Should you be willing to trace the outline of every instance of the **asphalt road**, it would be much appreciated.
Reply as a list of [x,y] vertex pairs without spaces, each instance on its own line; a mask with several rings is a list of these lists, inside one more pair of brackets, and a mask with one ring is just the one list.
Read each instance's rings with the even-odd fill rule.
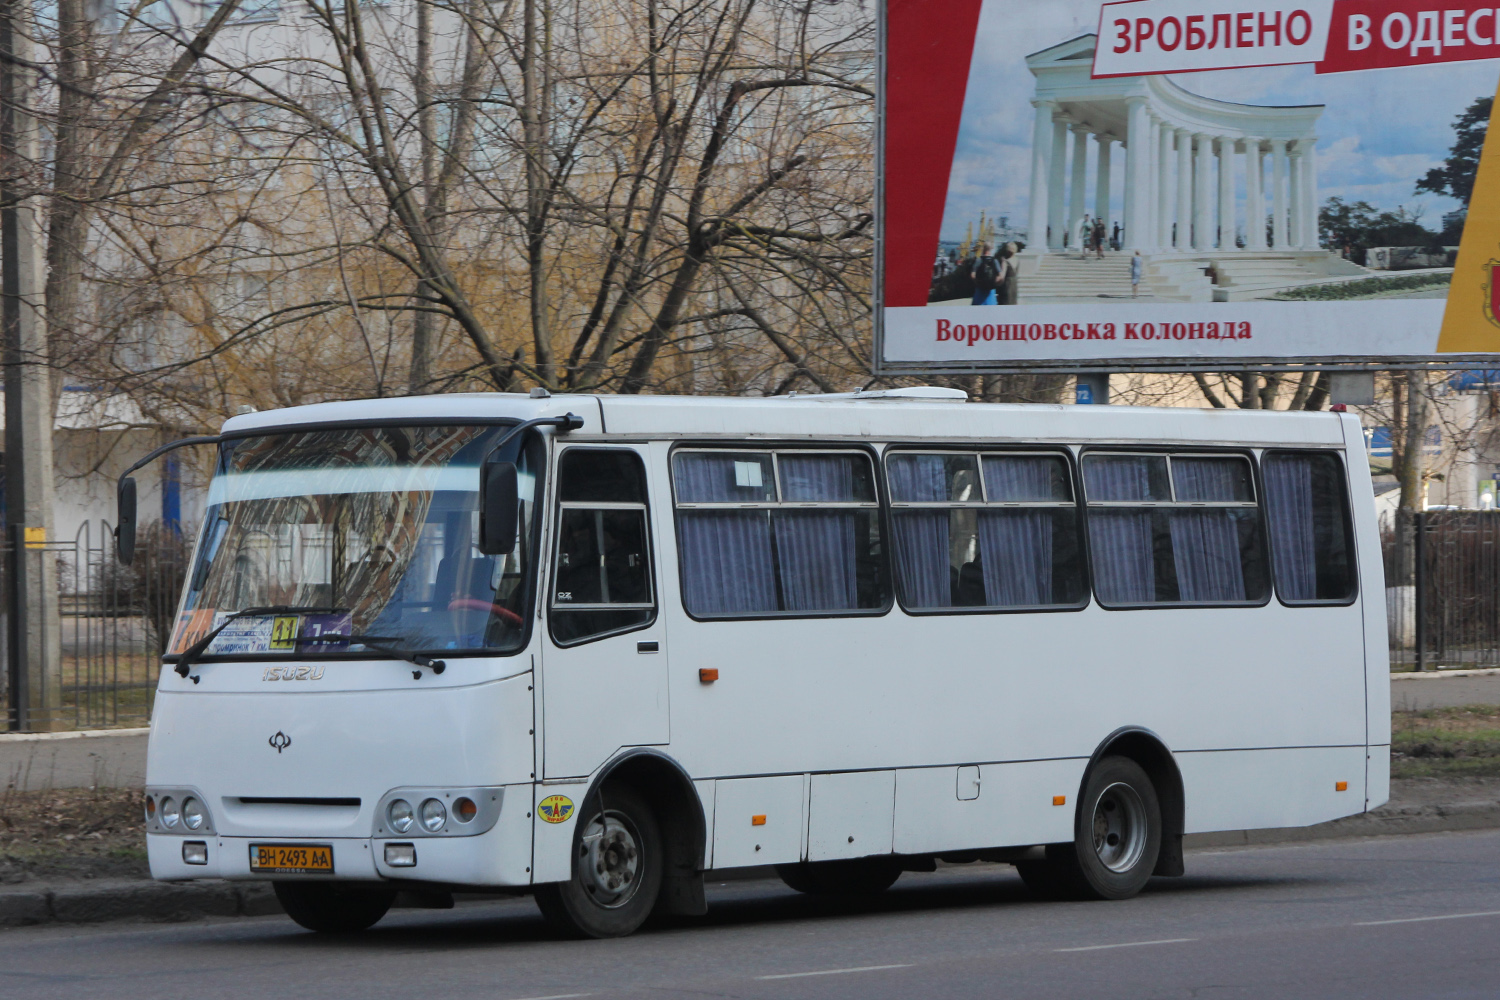
[[450,911],[396,911],[364,936],[336,941],[307,934],[281,916],[161,926],[52,927],[0,931],[0,997],[44,998],[336,998],[429,1000],[615,997],[856,998],[1255,998],[1487,998],[1500,996],[1500,831],[1191,853],[1188,878],[1155,881],[1142,897],[1123,903],[1042,903],[1031,900],[1009,866],[968,866],[906,877],[873,904],[838,904],[802,897],[769,880],[716,884],[710,889],[711,916],[612,942],[554,940],[527,899],[467,904]]

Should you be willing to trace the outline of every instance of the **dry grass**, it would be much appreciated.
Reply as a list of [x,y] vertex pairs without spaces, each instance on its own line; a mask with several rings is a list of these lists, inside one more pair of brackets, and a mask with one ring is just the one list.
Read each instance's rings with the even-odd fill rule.
[[1392,777],[1500,776],[1500,706],[1477,705],[1463,707],[1393,712]]
[[107,788],[21,792],[8,788],[0,793],[0,883],[46,878],[146,877],[148,873],[140,790]]

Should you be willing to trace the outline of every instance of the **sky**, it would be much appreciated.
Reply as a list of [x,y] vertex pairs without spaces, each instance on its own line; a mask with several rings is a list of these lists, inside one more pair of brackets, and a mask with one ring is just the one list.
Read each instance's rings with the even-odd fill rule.
[[[1417,179],[1443,162],[1454,140],[1453,122],[1476,98],[1495,94],[1500,59],[1317,76],[1310,65],[1184,74],[1172,77],[1175,83],[1195,94],[1246,104],[1327,106],[1318,126],[1318,178],[1320,203],[1338,195],[1348,201],[1365,200],[1380,209],[1421,209],[1423,225],[1440,230],[1442,215],[1460,206],[1450,198],[1414,192]],[[1013,226],[1025,228],[1028,212],[1035,79],[1025,65],[1024,56],[1097,29],[1099,4],[1069,0],[984,0],[941,233],[943,240],[962,240],[967,225],[983,211],[990,217],[1009,215]],[[1115,212],[1119,212],[1124,170],[1114,170]]]

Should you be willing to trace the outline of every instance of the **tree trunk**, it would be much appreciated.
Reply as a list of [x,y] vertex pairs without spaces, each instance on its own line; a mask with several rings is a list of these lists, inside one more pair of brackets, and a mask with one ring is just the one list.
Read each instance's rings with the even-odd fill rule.
[[[433,99],[431,6],[426,0],[416,0],[416,57],[414,88],[420,139],[423,206],[432,224],[432,199],[438,169]],[[425,281],[418,279],[414,293],[418,307],[413,316],[410,365],[408,375],[408,391],[413,394],[424,393],[431,379],[431,344],[435,333],[436,315],[422,306],[431,293]]]
[[1397,585],[1412,585],[1415,580],[1415,513],[1425,508],[1425,466],[1424,443],[1429,419],[1426,390],[1426,373],[1422,371],[1407,372],[1405,383],[1406,406],[1402,448],[1396,470],[1401,487],[1395,529],[1394,578],[1390,583]]

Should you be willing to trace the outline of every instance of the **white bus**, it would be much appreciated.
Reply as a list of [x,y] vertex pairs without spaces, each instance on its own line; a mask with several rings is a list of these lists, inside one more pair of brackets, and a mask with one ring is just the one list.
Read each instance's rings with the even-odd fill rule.
[[[875,892],[940,860],[1010,862],[1036,892],[1120,900],[1154,876],[1182,875],[1185,833],[1314,824],[1374,808],[1388,799],[1389,699],[1382,568],[1362,431],[1352,415],[970,404],[948,389],[769,399],[477,394],[330,403],[233,417],[216,438],[217,470],[152,716],[145,807],[150,863],[156,879],[270,879],[290,916],[312,930],[357,930],[380,920],[398,892],[531,891],[548,919],[582,936],[626,935],[652,913],[701,914],[705,871],[771,864],[794,889],[827,893]],[[127,558],[134,540],[134,483],[122,479],[120,547]]]

